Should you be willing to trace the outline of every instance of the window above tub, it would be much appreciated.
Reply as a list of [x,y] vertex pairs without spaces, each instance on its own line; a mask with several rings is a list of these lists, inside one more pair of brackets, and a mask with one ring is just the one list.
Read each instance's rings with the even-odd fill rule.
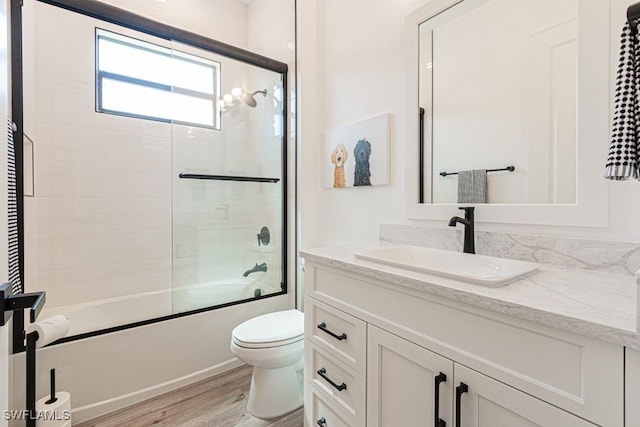
[[220,114],[217,101],[219,96],[220,78],[220,63],[101,29],[96,29],[96,108],[98,112],[162,121],[220,129]]

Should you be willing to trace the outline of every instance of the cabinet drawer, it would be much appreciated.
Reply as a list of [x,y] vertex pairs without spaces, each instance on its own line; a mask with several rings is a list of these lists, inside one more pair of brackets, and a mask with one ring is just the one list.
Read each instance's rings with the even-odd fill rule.
[[312,418],[306,420],[305,426],[312,427],[363,427],[365,423],[358,423],[354,424],[353,422],[345,411],[329,403],[322,398],[317,391],[312,389],[311,392],[311,407],[309,411],[305,409],[307,416]]
[[306,301],[305,314],[305,336],[314,344],[323,349],[349,367],[364,375],[366,370],[366,323],[344,312],[308,297]]
[[307,382],[313,386],[327,401],[332,402],[332,406],[338,405],[349,413],[352,423],[359,423],[364,424],[366,416],[366,381],[364,376],[333,358],[323,350],[307,342],[305,348],[307,352],[305,356],[305,370]]

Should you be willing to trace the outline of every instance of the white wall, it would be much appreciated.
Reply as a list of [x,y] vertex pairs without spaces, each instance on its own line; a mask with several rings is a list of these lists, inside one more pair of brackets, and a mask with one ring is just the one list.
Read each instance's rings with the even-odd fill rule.
[[240,47],[247,47],[247,4],[236,0],[166,0],[162,1],[134,0],[100,0],[106,3],[127,10],[153,20],[184,29],[230,44]]
[[[377,241],[379,223],[410,223],[404,216],[403,208],[404,188],[404,160],[403,117],[404,17],[428,2],[421,0],[356,0],[349,2],[329,0],[299,3],[299,26],[303,22],[308,31],[316,31],[311,35],[301,36],[299,42],[299,58],[302,75],[300,88],[302,123],[302,135],[301,188],[302,247],[347,243],[372,243]],[[322,190],[319,163],[322,132],[386,111],[395,113],[391,141],[391,167],[392,181],[390,186],[346,191]],[[532,225],[478,224],[477,229],[585,237],[607,240],[640,241],[640,225],[636,220],[640,214],[640,184],[636,182],[610,182],[609,187],[609,225],[604,228],[563,227]],[[619,35],[626,16],[626,7],[633,2],[628,0],[612,0],[611,17],[610,87],[613,88],[618,59]],[[303,64],[318,61],[318,79],[313,79],[313,73],[304,73]],[[416,221],[411,223],[442,227],[447,225],[442,221]],[[609,142],[603,141],[603,168],[592,173],[602,176]],[[312,99],[304,94],[316,94]]]
[[[361,0],[349,1],[329,0],[298,2],[298,25],[300,29],[298,45],[300,80],[301,161],[299,168],[301,177],[300,210],[302,247],[357,242],[377,242],[379,223],[403,221],[403,162],[402,140],[404,72],[404,17],[425,2],[417,0],[390,1],[386,0]],[[376,187],[343,190],[321,189],[322,133],[385,112],[392,112],[390,151],[391,160],[390,185]]]

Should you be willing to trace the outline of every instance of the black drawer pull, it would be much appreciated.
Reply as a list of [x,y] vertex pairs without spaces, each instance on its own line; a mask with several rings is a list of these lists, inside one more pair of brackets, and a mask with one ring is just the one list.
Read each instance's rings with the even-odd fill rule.
[[322,418],[318,419],[317,424],[318,426],[323,427],[324,427],[326,423],[326,419],[325,421],[324,417],[320,417]]
[[456,389],[456,427],[461,427],[461,398],[462,394],[468,392],[468,386],[464,383],[461,382],[459,386]]
[[338,385],[325,375],[327,370],[323,367],[317,371],[318,376],[319,375],[330,384],[339,391],[343,391],[343,390],[347,389],[347,385],[343,382],[342,384]]
[[441,383],[446,382],[447,375],[441,372],[435,377],[434,404],[434,427],[446,427],[446,421],[440,419],[439,414],[439,405],[440,395],[439,388]]
[[326,328],[326,324],[327,323],[323,322],[318,325],[317,324],[317,328],[330,335],[338,340],[343,340],[347,339],[347,335],[343,332],[340,336],[334,333]]

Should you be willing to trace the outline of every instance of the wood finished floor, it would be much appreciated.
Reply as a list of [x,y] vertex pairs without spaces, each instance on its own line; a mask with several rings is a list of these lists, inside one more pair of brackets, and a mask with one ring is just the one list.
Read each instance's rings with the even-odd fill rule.
[[175,390],[124,409],[78,424],[73,427],[140,427],[144,426],[199,427],[225,427],[229,426],[252,427],[303,427],[303,413],[302,408],[276,419],[264,420],[253,417],[247,412],[246,407],[250,387],[252,367],[244,366],[215,377]]

